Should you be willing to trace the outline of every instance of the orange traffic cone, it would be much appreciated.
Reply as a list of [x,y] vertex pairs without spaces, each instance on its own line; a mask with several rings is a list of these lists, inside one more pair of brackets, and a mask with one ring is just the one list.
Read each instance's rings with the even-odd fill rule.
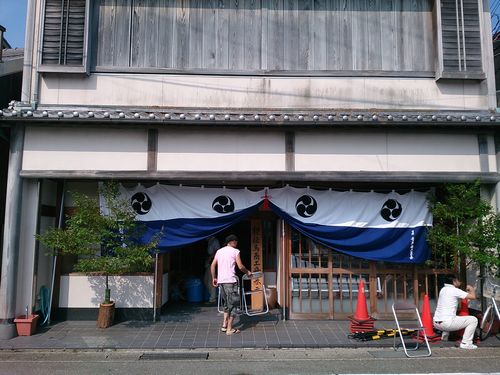
[[469,313],[468,304],[468,300],[465,298],[461,300],[459,312],[458,310],[457,315],[459,316],[466,316],[470,315]]
[[350,321],[350,332],[366,332],[374,330],[374,321],[375,319],[369,316],[367,311],[366,298],[365,293],[364,284],[363,280],[361,280],[358,287],[358,292],[357,303],[355,313],[353,317],[349,317]]
[[355,312],[354,317],[355,320],[360,321],[369,320],[370,318],[367,311],[367,307],[363,280],[361,280],[359,284],[357,303]]
[[[468,301],[465,297],[464,299],[462,299],[460,303],[460,307],[456,314],[459,316],[469,316]],[[461,339],[463,337],[464,329],[461,329],[457,331],[455,335],[456,337]]]
[[425,334],[427,337],[428,341],[432,342],[440,340],[441,336],[436,334],[433,328],[432,314],[430,308],[429,298],[427,294],[425,294],[423,299],[423,303],[421,313],[421,317],[423,326],[425,330]]

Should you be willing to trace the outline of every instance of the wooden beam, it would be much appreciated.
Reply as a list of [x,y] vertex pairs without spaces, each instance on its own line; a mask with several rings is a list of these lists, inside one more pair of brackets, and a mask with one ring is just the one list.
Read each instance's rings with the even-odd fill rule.
[[333,182],[356,183],[389,183],[393,184],[404,183],[422,183],[426,184],[445,183],[455,183],[472,182],[478,179],[483,183],[492,184],[500,182],[500,173],[496,172],[382,172],[370,171],[348,172],[326,171],[306,171],[302,172],[282,171],[225,171],[221,172],[201,171],[163,171],[159,172],[143,171],[106,171],[84,170],[77,171],[71,170],[22,170],[19,175],[24,178],[84,179],[104,180],[109,179],[167,181],[177,182],[182,181],[189,181],[193,183],[210,182],[217,184],[235,183],[239,185],[246,184],[258,185],[287,182],[306,183],[329,183]]

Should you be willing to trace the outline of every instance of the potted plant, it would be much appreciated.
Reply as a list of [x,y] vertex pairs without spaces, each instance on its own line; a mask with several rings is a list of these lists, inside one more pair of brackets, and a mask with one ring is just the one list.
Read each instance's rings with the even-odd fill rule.
[[64,228],[51,228],[46,232],[37,236],[38,240],[47,247],[53,249],[57,255],[77,255],[78,259],[74,267],[75,272],[105,276],[105,287],[104,300],[100,303],[97,324],[99,328],[107,328],[113,323],[115,302],[111,300],[111,293],[108,280],[110,275],[121,275],[126,273],[149,272],[155,260],[152,255],[157,246],[160,234],[145,243],[138,242],[143,232],[143,227],[135,219],[136,214],[128,200],[120,198],[118,187],[117,183],[103,183],[100,188],[104,209],[101,209],[98,199],[83,194],[73,193],[74,201],[74,212],[68,217]]

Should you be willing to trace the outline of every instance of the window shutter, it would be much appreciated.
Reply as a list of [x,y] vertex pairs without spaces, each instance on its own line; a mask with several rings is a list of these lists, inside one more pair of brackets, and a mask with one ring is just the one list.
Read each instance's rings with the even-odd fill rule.
[[46,71],[71,71],[71,67],[75,71],[81,71],[86,69],[86,63],[87,33],[86,31],[88,15],[88,5],[86,0],[45,0],[43,32],[42,53],[41,63],[45,68],[39,70]]
[[481,33],[479,7],[478,0],[441,0],[441,27],[442,55],[441,78],[474,79],[484,79],[481,57]]

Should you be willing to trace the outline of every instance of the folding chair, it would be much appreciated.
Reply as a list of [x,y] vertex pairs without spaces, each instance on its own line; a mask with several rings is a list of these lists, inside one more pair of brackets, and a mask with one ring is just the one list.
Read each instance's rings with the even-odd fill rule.
[[[392,304],[392,310],[397,327],[397,331],[401,342],[400,344],[404,351],[406,356],[410,358],[431,356],[431,349],[422,322],[418,309],[413,303],[404,301],[398,301]],[[415,331],[416,335],[417,335],[415,345],[408,347],[404,340],[403,331]],[[401,314],[406,314],[405,318],[407,321],[409,313],[414,313],[418,320],[412,324],[408,324],[403,328],[400,323]],[[426,350],[418,354],[411,354],[408,352],[418,351],[420,344],[419,340],[422,336],[426,346]],[[396,345],[396,335],[394,335],[393,346],[394,350],[398,350],[399,345]]]
[[[241,287],[242,295],[242,303],[245,314],[249,316],[260,315],[265,314],[269,312],[268,297],[265,291],[265,286],[263,283],[261,287],[254,290],[245,290],[244,282],[250,280],[263,277],[263,272],[255,272],[249,278],[246,274],[242,276],[242,283]],[[263,301],[263,308],[259,311],[253,311],[249,309],[246,300],[246,296],[251,296],[253,295],[262,295]]]

